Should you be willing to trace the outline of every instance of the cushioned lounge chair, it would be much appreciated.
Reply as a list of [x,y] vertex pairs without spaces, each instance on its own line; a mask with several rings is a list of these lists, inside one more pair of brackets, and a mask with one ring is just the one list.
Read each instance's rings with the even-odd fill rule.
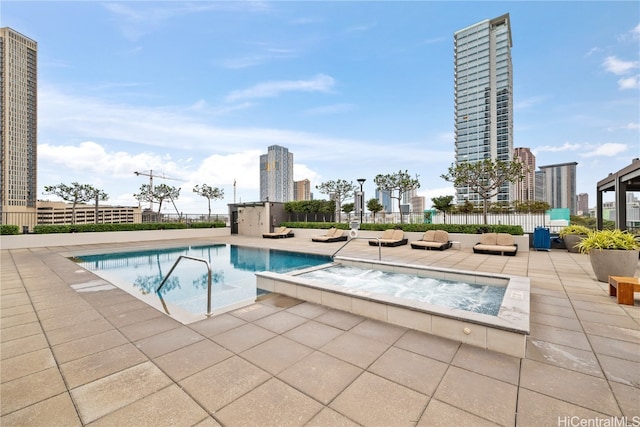
[[292,230],[286,227],[279,227],[272,232],[270,233],[265,233],[263,234],[263,238],[285,238],[294,237],[294,234]]
[[380,238],[373,239],[369,240],[369,245],[374,246],[387,246],[392,247],[404,245],[408,244],[408,239],[404,238],[404,231],[397,229],[386,229]]
[[449,240],[449,235],[447,231],[441,230],[428,230],[423,236],[421,240],[411,242],[411,246],[413,249],[434,250],[445,250],[451,248],[452,244]]
[[318,242],[330,242],[347,241],[348,237],[344,232],[344,230],[335,228],[331,228],[323,235],[317,236],[313,236],[311,241]]
[[517,252],[518,247],[514,240],[513,236],[507,233],[483,233],[480,238],[480,242],[473,246],[473,253],[498,255],[515,256]]

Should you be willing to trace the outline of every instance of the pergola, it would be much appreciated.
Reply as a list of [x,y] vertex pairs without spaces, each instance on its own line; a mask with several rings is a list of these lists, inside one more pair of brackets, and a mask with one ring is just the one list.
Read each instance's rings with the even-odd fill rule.
[[627,211],[626,207],[627,203],[626,198],[627,192],[636,192],[640,191],[640,158],[635,158],[630,165],[622,169],[615,173],[611,173],[605,178],[601,180],[597,183],[597,192],[596,196],[597,202],[596,206],[597,224],[597,228],[601,230],[603,227],[603,201],[602,192],[615,191],[615,197],[616,215],[615,219],[616,227],[622,230],[627,230]]

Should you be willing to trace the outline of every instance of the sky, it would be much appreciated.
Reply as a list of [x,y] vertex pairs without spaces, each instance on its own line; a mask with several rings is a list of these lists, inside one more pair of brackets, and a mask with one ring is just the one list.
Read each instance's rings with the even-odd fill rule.
[[[193,186],[205,184],[224,190],[225,199],[212,202],[212,213],[227,213],[227,204],[259,201],[259,157],[272,145],[284,146],[294,155],[294,180],[310,179],[315,199],[328,199],[314,188],[325,181],[364,179],[365,200],[374,197],[374,176],[406,171],[420,180],[419,194],[430,208],[432,197],[455,194],[452,185],[440,177],[454,161],[454,127],[453,34],[469,25],[509,13],[513,41],[514,147],[528,147],[535,154],[537,166],[577,161],[577,193],[589,193],[589,206],[595,206],[596,183],[640,157],[640,3],[636,1],[509,1],[335,1],[188,1],[1,1],[0,26],[7,26],[38,42],[38,199],[57,200],[44,192],[44,186],[77,182],[91,185],[108,193],[110,205],[138,206],[135,195],[153,174],[154,186],[161,183],[182,188],[175,207],[165,204],[162,212],[193,214],[208,212],[207,199],[192,192]],[[605,193],[605,201],[613,199],[613,193]]]

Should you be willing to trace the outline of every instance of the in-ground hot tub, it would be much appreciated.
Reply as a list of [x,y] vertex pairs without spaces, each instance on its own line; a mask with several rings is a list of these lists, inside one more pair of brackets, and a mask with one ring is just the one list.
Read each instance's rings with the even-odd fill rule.
[[[337,256],[334,263],[283,274],[268,272],[256,273],[258,288],[368,317],[518,357],[525,357],[526,337],[529,333],[529,303],[530,281],[527,277],[476,272],[375,261],[367,261]],[[464,290],[464,294],[455,291],[462,285],[479,289],[478,295],[490,293],[503,295],[497,307],[474,309],[482,305],[471,302],[471,310],[455,305],[456,298],[466,299],[470,296]],[[441,290],[451,290],[445,301],[439,301],[421,291],[432,285],[433,280],[421,280],[425,278],[437,279],[435,286]],[[398,293],[396,285],[386,286],[373,279],[370,287],[362,286],[362,278],[375,271],[386,273],[373,276],[387,282],[408,284]],[[340,270],[330,270],[336,266],[361,269],[363,273],[344,270],[343,280],[337,279]],[[356,283],[357,287],[350,287],[349,283]],[[324,275],[322,269],[327,269],[328,274]],[[488,287],[500,287],[499,291]]]

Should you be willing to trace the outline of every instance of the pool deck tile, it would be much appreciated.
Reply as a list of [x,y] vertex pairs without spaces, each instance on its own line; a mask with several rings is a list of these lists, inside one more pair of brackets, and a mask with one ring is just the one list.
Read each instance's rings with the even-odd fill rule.
[[[635,306],[620,306],[608,294],[607,284],[596,281],[587,256],[561,250],[520,252],[514,257],[476,255],[468,248],[440,252],[411,250],[409,246],[381,249],[383,260],[527,276],[531,279],[531,329],[525,357],[521,359],[289,297],[270,294],[247,307],[184,326],[66,259],[69,254],[107,250],[175,246],[187,243],[211,243],[211,238],[70,246],[5,249],[1,250],[0,313],[0,409],[2,426],[46,425],[83,426],[145,425],[212,426],[331,426],[380,425],[435,426],[439,425],[508,426],[558,425],[559,420],[615,418],[640,416],[640,301],[637,293]],[[331,255],[342,243],[318,244],[304,238],[266,239],[238,236],[221,236],[220,242]],[[354,242],[343,250],[345,256],[375,260],[379,251],[364,240]]]

